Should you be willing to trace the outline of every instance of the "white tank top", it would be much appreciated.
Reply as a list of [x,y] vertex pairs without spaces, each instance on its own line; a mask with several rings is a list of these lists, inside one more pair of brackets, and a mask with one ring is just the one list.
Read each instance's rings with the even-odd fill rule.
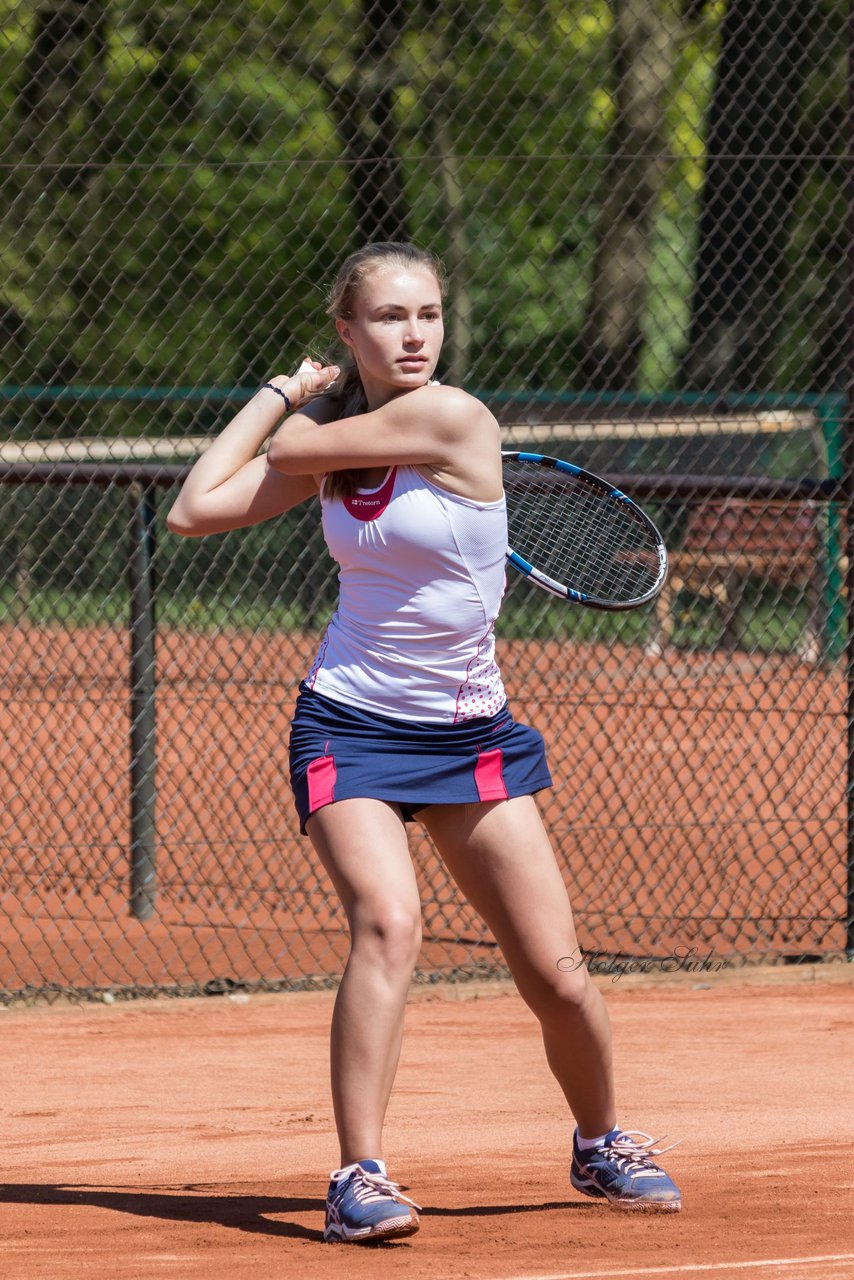
[[381,487],[359,491],[351,498],[330,501],[321,496],[323,531],[330,553],[339,565],[340,598],[307,679],[308,686],[329,698],[389,717],[411,721],[456,722],[497,713],[505,703],[505,693],[494,655],[494,627],[504,590],[507,532],[505,500],[482,504],[453,494],[429,482],[414,466],[391,467]]

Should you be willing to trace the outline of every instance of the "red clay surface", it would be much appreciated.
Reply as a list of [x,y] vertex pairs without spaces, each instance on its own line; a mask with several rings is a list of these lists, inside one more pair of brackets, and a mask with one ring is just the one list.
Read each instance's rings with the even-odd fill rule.
[[854,1166],[852,1160],[854,991],[852,966],[830,965],[810,971],[658,981],[604,983],[615,1031],[621,1124],[683,1139],[665,1162],[684,1190],[684,1212],[664,1217],[622,1215],[578,1196],[568,1185],[568,1124],[562,1098],[544,1063],[537,1027],[515,993],[500,985],[476,984],[413,998],[386,1138],[390,1169],[424,1208],[421,1231],[408,1241],[376,1248],[325,1246],[320,1239],[326,1176],[338,1161],[327,1087],[327,1031],[332,995],[318,993],[94,1006],[1,1011],[4,1067],[0,1105],[4,1142],[0,1219],[3,1280],[137,1280],[255,1280],[259,1277],[388,1277],[511,1280],[521,1277],[712,1277],[716,1280],[844,1280],[854,1276]]
[[[8,627],[0,630],[0,731],[11,767],[2,784],[0,839],[7,854],[0,877],[0,990],[30,986],[201,986],[213,978],[268,982],[339,973],[347,942],[331,886],[296,828],[287,776],[288,724],[298,678],[310,662],[314,636],[163,631],[158,643],[158,915],[144,923],[128,916],[128,636],[120,628]],[[500,654],[513,707],[546,735],[556,787],[540,800],[562,858],[583,944],[594,951],[663,956],[692,947],[704,954],[751,956],[840,952],[845,945],[845,707],[842,675],[786,656],[712,653],[651,658],[640,650],[549,643],[501,643]],[[492,940],[454,888],[418,826],[411,841],[425,906],[425,969],[493,965]]]

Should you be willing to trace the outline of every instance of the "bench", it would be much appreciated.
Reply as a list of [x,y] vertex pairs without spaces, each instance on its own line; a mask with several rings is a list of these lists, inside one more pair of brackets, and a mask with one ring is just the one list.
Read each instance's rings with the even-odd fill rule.
[[670,551],[670,573],[656,604],[654,633],[648,647],[659,654],[673,636],[675,603],[680,592],[688,591],[712,601],[721,616],[721,641],[726,648],[736,648],[739,642],[738,616],[746,585],[751,580],[774,583],[780,590],[793,585],[803,590],[807,603],[807,622],[799,653],[804,660],[815,662],[821,657],[821,610],[826,542],[823,532],[823,514],[819,503],[771,503],[735,498],[704,500],[689,510],[683,532]]

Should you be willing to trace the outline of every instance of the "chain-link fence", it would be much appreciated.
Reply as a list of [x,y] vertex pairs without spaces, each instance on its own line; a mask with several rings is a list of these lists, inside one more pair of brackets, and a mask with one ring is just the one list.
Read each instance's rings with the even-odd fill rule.
[[[847,439],[851,438],[846,9],[841,0],[612,0],[600,3],[290,2],[37,0],[2,6],[2,303],[0,697],[3,739],[0,992],[191,990],[328,981],[341,971],[347,935],[333,892],[293,817],[285,762],[292,700],[334,603],[336,583],[312,508],[242,532],[187,542],[167,533],[162,518],[188,460],[262,381],[294,368],[304,353],[332,354],[324,296],[336,263],[367,240],[413,238],[443,256],[452,282],[441,379],[462,384],[493,407],[509,444],[531,444],[617,478],[657,516],[671,548],[671,579],[656,606],[617,617],[571,609],[511,580],[499,626],[499,654],[514,709],[546,733],[556,785],[541,801],[573,895],[582,943],[598,956],[674,967],[843,953],[850,939]],[[421,977],[494,973],[502,966],[491,937],[455,888],[419,826],[411,841],[425,907]]]

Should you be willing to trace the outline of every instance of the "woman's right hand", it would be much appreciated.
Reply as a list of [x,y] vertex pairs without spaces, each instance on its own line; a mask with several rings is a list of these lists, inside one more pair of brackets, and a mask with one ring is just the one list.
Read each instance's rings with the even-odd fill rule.
[[280,375],[274,377],[269,381],[288,397],[292,411],[297,409],[322,392],[338,377],[340,370],[337,365],[324,366],[321,361],[305,358],[296,373],[288,377]]
[[318,491],[312,472],[295,478],[285,478],[270,468],[261,450],[265,440],[280,427],[286,410],[285,396],[291,410],[297,410],[326,389],[339,374],[338,367],[306,359],[294,375],[275,377],[252,397],[217,436],[193,466],[167,518],[167,524],[172,532],[192,536],[248,526],[282,513]]

